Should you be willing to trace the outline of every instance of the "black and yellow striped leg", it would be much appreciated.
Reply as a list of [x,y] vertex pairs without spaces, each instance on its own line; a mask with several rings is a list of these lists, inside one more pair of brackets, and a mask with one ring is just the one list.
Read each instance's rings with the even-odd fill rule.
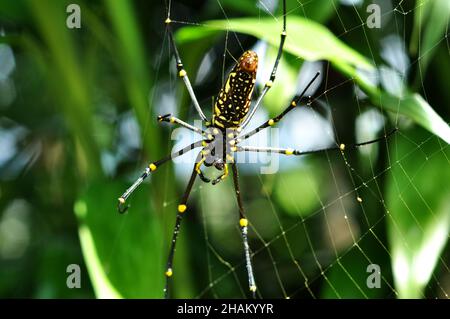
[[175,117],[170,114],[164,114],[166,115],[161,115],[157,118],[159,122],[163,122],[174,123],[178,124],[183,127],[188,129],[199,134],[206,136],[208,134],[203,130],[201,129],[191,125]]
[[277,153],[287,155],[294,155],[299,156],[309,154],[338,150],[342,152],[349,149],[355,149],[365,145],[367,145],[379,142],[389,137],[393,134],[399,129],[395,128],[386,134],[378,138],[372,140],[359,143],[351,144],[347,145],[342,143],[334,147],[320,149],[316,150],[306,151],[302,151],[290,148],[284,149],[285,148],[264,147],[242,146],[238,146],[237,149],[238,152],[256,152],[273,153]]
[[170,154],[167,156],[155,162],[149,164],[148,166],[142,174],[118,199],[118,209],[119,213],[125,213],[129,207],[129,206],[125,204],[127,199],[142,182],[149,176],[151,172],[155,171],[158,167],[172,159],[180,156],[186,153],[195,148],[202,146],[202,141],[197,141],[180,150]]
[[241,197],[238,176],[238,169],[235,163],[231,163],[233,174],[234,187],[238,205],[239,209],[239,224],[243,240],[244,249],[246,266],[248,277],[249,289],[252,294],[252,297],[255,298],[256,296],[256,291],[257,287],[256,286],[254,277],[252,264],[251,260],[250,249],[248,242],[248,221],[245,216],[245,213]]
[[172,269],[174,255],[176,248],[176,244],[179,232],[180,232],[181,222],[184,214],[187,209],[186,204],[194,183],[197,175],[196,167],[199,160],[201,156],[199,156],[197,161],[192,172],[190,179],[181,201],[177,208],[178,210],[177,214],[176,221],[172,237],[171,245],[168,257],[166,269],[165,273],[166,281],[164,291],[164,297],[167,299],[169,295],[169,290],[168,292],[170,278],[173,276],[173,267]]
[[168,32],[170,42],[174,51],[177,67],[178,72],[178,76],[182,79],[188,92],[195,107],[198,113],[202,120],[208,123],[207,119],[202,110],[199,104],[187,74],[186,70],[185,70],[179,53],[175,42],[171,26],[172,21],[169,15],[165,21]]
[[320,72],[317,72],[316,74],[308,84],[299,96],[295,97],[291,102],[289,106],[281,113],[277,116],[267,121],[248,133],[244,134],[244,135],[239,137],[239,140],[244,140],[252,136],[262,130],[266,128],[274,125],[282,119],[285,115],[296,107],[300,102],[304,96],[305,93],[312,84],[318,77],[320,74]]
[[205,176],[201,168],[202,165],[206,160],[205,154],[203,152],[205,151],[202,151],[199,155],[200,159],[196,162],[195,168],[194,168],[196,172],[199,176],[202,181],[206,183],[209,183],[211,180]]
[[229,174],[228,169],[228,164],[224,164],[224,170],[223,174],[222,174],[211,182],[213,186],[214,185],[215,185],[226,178],[228,175]]
[[241,125],[242,129],[245,128],[252,118],[264,97],[269,90],[273,85],[274,83],[279,62],[281,58],[285,41],[287,35],[286,28],[286,0],[283,0],[283,29],[280,35],[280,40],[276,59],[273,66],[271,74],[269,79],[266,83],[263,90],[259,96],[254,106],[250,112],[247,117]]

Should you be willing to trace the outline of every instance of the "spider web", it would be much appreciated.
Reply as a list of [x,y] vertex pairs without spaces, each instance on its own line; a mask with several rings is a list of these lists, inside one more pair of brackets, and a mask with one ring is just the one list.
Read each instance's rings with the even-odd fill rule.
[[[398,112],[382,113],[371,105],[354,80],[338,76],[327,62],[303,62],[296,88],[298,93],[318,67],[322,69],[321,87],[314,90],[316,104],[304,110],[295,110],[279,123],[279,145],[271,145],[271,136],[263,133],[249,140],[249,145],[318,149],[347,141],[341,135],[352,115],[345,108],[356,109],[355,133],[358,142],[385,135],[393,126],[401,128],[393,137],[355,151],[332,152],[302,157],[279,158],[279,172],[272,174],[261,174],[261,163],[241,165],[240,181],[244,204],[250,224],[249,237],[259,297],[292,298],[352,297],[365,298],[376,297],[393,298],[400,297],[393,274],[397,265],[390,266],[394,256],[386,229],[387,222],[408,252],[414,252],[399,220],[394,216],[388,203],[385,186],[387,180],[391,182],[408,215],[416,224],[418,234],[424,234],[427,225],[419,215],[430,214],[437,222],[439,213],[423,193],[426,185],[416,183],[416,178],[427,163],[437,157],[445,157],[444,171],[449,169],[448,146],[430,133],[410,137],[407,129],[411,124]],[[238,212],[231,181],[212,186],[196,181],[189,200],[196,209],[185,218],[181,236],[196,247],[189,249],[190,261],[196,266],[191,269],[197,293],[193,296],[182,296],[199,298],[248,297],[247,277],[241,237],[237,224]],[[201,64],[196,79],[190,79],[200,86],[211,79],[210,61],[220,70],[222,83],[234,58],[247,49],[254,49],[263,53],[258,79],[259,86],[265,80],[273,62],[267,46],[260,41],[248,47],[248,37],[229,31],[219,41],[220,50],[208,51]],[[337,36],[345,42],[355,34],[361,35],[366,44],[366,55],[376,67],[385,64],[376,59],[370,33],[374,31],[366,26],[366,17],[361,15],[362,1],[341,1],[332,6],[341,33]],[[397,45],[407,46],[407,18],[425,5],[428,1],[418,1],[412,9],[404,9],[405,1],[399,1],[382,12],[382,18],[389,17],[388,24],[381,27],[391,30]],[[427,284],[419,297],[448,297],[450,290],[450,273],[447,248],[440,256]],[[185,185],[195,157],[192,153],[184,156],[175,166],[178,179]],[[280,22],[281,17],[274,12],[278,2],[260,1],[255,6],[259,17],[269,17]],[[366,271],[367,265],[380,265],[381,289],[368,289],[366,279],[371,273]],[[315,1],[298,1],[296,7],[288,6],[287,25],[289,35],[289,17],[298,13],[308,19],[309,8]],[[403,196],[406,190],[398,172],[409,182],[409,188],[428,211],[419,211],[407,196]],[[226,20],[234,15],[224,1],[217,0],[208,4]],[[177,113],[176,98],[163,94],[164,103],[151,103],[164,106],[158,113]],[[419,52],[417,58],[405,65],[405,69],[419,63],[420,84],[427,100],[425,84],[419,61],[430,52]],[[264,103],[249,126],[249,130],[270,117]],[[195,25],[202,24],[190,18],[178,17],[173,9],[170,17],[178,24]],[[178,86],[172,64],[170,68],[169,92],[177,92]],[[301,131],[302,118],[306,118],[317,126],[311,126],[317,133]],[[298,185],[310,203],[303,204],[292,187],[297,187],[296,176],[300,177]],[[193,138],[183,133],[173,148],[177,149]],[[176,209],[179,198],[165,198],[166,207]],[[435,46],[445,42],[449,51],[448,24],[445,33]],[[344,15],[354,14],[360,22],[356,25],[350,24]],[[347,105],[336,105],[337,101],[349,92]],[[212,100],[206,98],[200,103],[206,112]],[[406,143],[409,147],[408,152],[400,152],[401,145]],[[397,82],[390,77],[391,89],[395,91]],[[410,161],[416,161],[417,169],[411,170]],[[196,267],[206,270],[204,274],[194,271]],[[266,163],[271,158],[262,156],[258,158]],[[401,82],[407,82],[404,72],[400,77]],[[275,86],[282,85],[279,74]],[[389,5],[390,1],[383,1],[380,6]],[[174,9],[175,3],[169,3],[169,8]],[[190,110],[191,120],[196,115]],[[178,276],[174,280],[187,280]]]

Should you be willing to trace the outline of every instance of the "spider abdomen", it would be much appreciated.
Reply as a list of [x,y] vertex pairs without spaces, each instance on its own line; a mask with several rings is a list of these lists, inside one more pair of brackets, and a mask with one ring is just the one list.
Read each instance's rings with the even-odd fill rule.
[[249,110],[253,91],[256,79],[256,73],[258,62],[258,58],[256,53],[252,51],[247,51],[242,54],[237,63],[228,76],[226,81],[219,93],[214,106],[213,122],[217,127],[226,128],[237,127],[243,121]]

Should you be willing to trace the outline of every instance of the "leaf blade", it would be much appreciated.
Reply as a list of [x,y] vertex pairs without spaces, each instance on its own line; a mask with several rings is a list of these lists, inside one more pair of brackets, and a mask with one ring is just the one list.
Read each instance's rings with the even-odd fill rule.
[[[450,144],[450,127],[418,93],[407,93],[402,97],[396,97],[381,90],[361,76],[361,71],[377,74],[377,70],[367,58],[352,49],[335,36],[326,28],[319,24],[300,17],[293,17],[289,19],[287,30],[289,34],[285,46],[285,51],[306,60],[329,60],[336,69],[348,77],[353,79],[370,98],[375,105],[391,112],[404,114],[426,129],[435,134]],[[243,18],[241,19],[217,20],[207,22],[201,26],[190,26],[180,29],[177,33],[177,41],[184,43],[194,40],[198,41],[202,36],[202,32],[192,32],[197,28],[204,28],[208,30],[207,35],[211,36],[217,32],[226,30],[248,34],[269,42],[272,45],[277,46],[279,39],[277,33],[272,30],[281,30],[281,23],[269,18],[258,19],[254,18]]]

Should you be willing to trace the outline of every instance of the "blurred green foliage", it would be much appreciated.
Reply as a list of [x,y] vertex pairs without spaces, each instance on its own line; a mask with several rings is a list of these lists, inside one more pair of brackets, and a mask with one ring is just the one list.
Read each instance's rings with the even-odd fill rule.
[[[196,117],[183,85],[175,79],[174,66],[163,22],[167,15],[164,2],[136,1],[77,1],[81,9],[82,29],[66,28],[67,6],[73,1],[23,0],[0,2],[0,274],[0,297],[162,298],[163,271],[180,194],[187,180],[172,163],[162,167],[131,197],[129,214],[121,216],[116,212],[116,199],[149,162],[171,151],[170,128],[156,125],[156,115],[174,112],[191,123]],[[288,38],[275,85],[265,99],[264,109],[270,116],[278,113],[298,90],[298,71],[307,61],[324,60],[324,80],[315,94],[328,108],[320,111],[332,119],[337,141],[365,140],[358,134],[357,119],[367,111],[378,110],[385,122],[376,136],[397,125],[401,131],[365,152],[351,151],[341,154],[328,153],[281,161],[282,169],[276,174],[263,175],[245,163],[241,175],[243,198],[252,227],[249,236],[258,287],[262,297],[382,298],[387,297],[447,297],[450,290],[449,253],[450,186],[449,70],[448,29],[450,10],[447,0],[383,1],[382,29],[369,29],[364,25],[369,1],[304,1],[288,0]],[[271,67],[281,28],[280,7],[274,2],[224,0],[220,2],[179,0],[171,2],[171,19],[189,23],[176,23],[176,41],[206,115],[210,114],[211,97],[218,93],[224,74],[233,62],[231,57],[264,41],[269,44],[263,64]],[[230,180],[215,186],[196,183],[177,247],[173,297],[245,297],[247,288],[241,238],[236,225],[238,215]],[[403,46],[395,52],[407,56],[406,72],[386,57],[386,40],[394,34]],[[66,283],[68,264],[81,265],[82,289],[68,289]],[[367,266],[373,262],[381,266],[381,289],[366,288]],[[296,146],[297,136],[290,134],[281,146]],[[280,122],[296,133],[296,122]],[[274,14],[266,12],[272,3]]]

